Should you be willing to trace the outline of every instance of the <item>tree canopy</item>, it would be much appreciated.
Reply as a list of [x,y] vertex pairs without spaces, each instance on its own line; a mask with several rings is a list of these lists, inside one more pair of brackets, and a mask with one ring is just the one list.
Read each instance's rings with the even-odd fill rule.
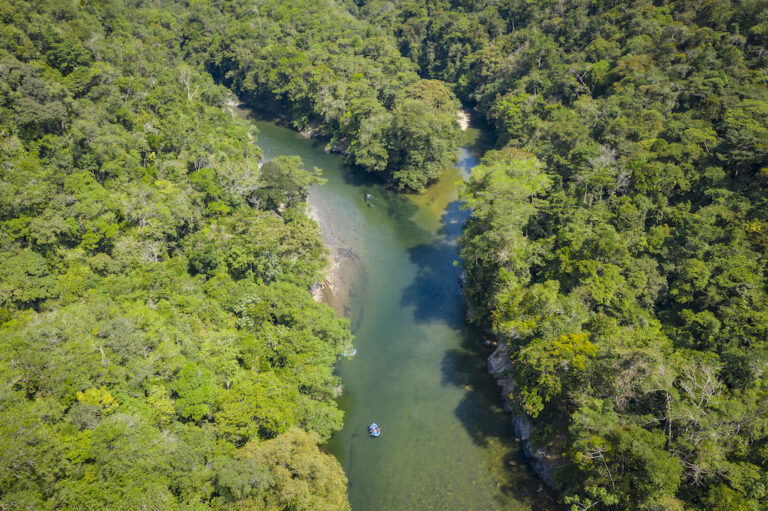
[[450,82],[458,96],[482,113],[498,136],[498,150],[487,154],[461,193],[472,214],[460,242],[470,319],[492,328],[511,348],[517,412],[527,414],[536,426],[536,442],[571,461],[555,478],[564,500],[573,509],[762,509],[768,506],[767,408],[768,316],[765,231],[768,220],[765,197],[768,174],[767,5],[761,1],[652,2],[648,1],[450,1],[389,3],[375,0],[360,3],[359,14],[395,33],[401,52],[419,66],[421,75]]
[[401,190],[423,191],[454,160],[459,138],[459,128],[456,117],[459,104],[450,89],[441,81],[420,79],[415,65],[398,51],[394,38],[384,30],[352,15],[348,6],[334,0],[284,2],[275,0],[260,1],[255,5],[229,0],[221,2],[199,2],[190,10],[183,2],[173,2],[174,12],[184,13],[183,35],[185,52],[237,92],[240,98],[259,109],[269,109],[289,117],[294,128],[319,132],[330,138],[330,146],[342,148],[349,163],[381,175]]
[[303,212],[308,187],[322,178],[289,155],[263,163],[254,130],[230,114],[231,90],[249,104],[284,114],[295,128],[323,133],[351,164],[387,178],[400,190],[424,190],[452,160],[458,143],[457,98],[473,106],[491,125],[498,140],[460,192],[472,214],[460,242],[469,318],[491,329],[510,347],[514,405],[536,425],[535,441],[569,461],[555,477],[563,502],[573,509],[763,509],[768,507],[768,284],[766,270],[768,243],[768,6],[764,0],[604,0],[256,1],[72,2],[11,0],[0,4],[0,372],[0,505],[5,508],[163,509],[348,509],[343,471],[318,445],[341,426],[333,364],[352,342],[347,324],[306,292],[320,278],[325,254],[316,225]]
[[316,224],[304,214],[307,187],[320,179],[295,157],[281,157],[263,164],[253,128],[230,113],[227,91],[194,59],[185,58],[183,16],[169,6],[125,5],[121,2],[69,3],[12,1],[0,6],[0,298],[0,507],[7,509],[347,509],[346,478],[338,462],[318,447],[343,423],[335,399],[340,385],[332,366],[352,342],[347,322],[311,298],[307,288],[320,279],[326,256]]

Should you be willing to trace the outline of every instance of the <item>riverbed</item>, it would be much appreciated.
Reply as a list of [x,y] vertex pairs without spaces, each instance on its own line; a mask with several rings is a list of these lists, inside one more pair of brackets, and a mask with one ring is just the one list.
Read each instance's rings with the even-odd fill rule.
[[[301,138],[297,133],[255,113],[249,116],[259,131],[258,143],[267,158],[283,155],[301,155],[306,168],[320,167],[327,184],[311,187],[309,201],[327,246],[349,258],[335,286],[344,288],[332,305],[351,320],[357,355],[338,364],[344,387],[340,405],[345,412],[345,427],[332,438],[327,447],[340,461],[349,479],[349,495],[353,511],[448,510],[553,510],[553,501],[529,469],[512,432],[509,417],[502,412],[498,386],[486,371],[488,350],[482,346],[483,333],[465,322],[456,245],[466,215],[456,199],[456,183],[468,175],[487,145],[487,133],[474,123],[465,133],[466,140],[455,167],[445,171],[441,179],[424,194],[399,194],[387,189],[379,179],[344,165],[342,155],[323,153],[324,142]],[[374,440],[367,435],[367,425],[374,420],[381,428],[381,436]]]

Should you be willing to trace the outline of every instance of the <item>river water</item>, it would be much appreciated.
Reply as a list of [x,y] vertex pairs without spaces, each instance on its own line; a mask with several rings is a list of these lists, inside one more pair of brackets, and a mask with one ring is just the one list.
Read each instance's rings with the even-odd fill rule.
[[[500,408],[499,390],[485,368],[489,351],[482,346],[483,333],[465,323],[461,294],[456,243],[466,216],[456,200],[455,183],[466,177],[486,147],[487,133],[475,126],[469,127],[456,167],[446,171],[440,181],[424,195],[397,194],[386,189],[378,179],[344,165],[341,155],[323,153],[322,141],[303,139],[295,132],[251,113],[250,118],[259,130],[258,143],[267,158],[283,155],[300,155],[308,169],[319,167],[328,183],[310,189],[310,201],[327,245],[347,255],[346,277],[349,295],[344,304],[333,304],[351,319],[357,355],[338,364],[344,391],[339,404],[345,412],[345,427],[330,440],[327,449],[339,459],[349,479],[349,494],[353,511],[472,510],[538,510],[554,508],[551,500],[529,469],[511,430],[510,421]],[[381,428],[381,436],[374,440],[367,435],[367,425],[374,420]]]

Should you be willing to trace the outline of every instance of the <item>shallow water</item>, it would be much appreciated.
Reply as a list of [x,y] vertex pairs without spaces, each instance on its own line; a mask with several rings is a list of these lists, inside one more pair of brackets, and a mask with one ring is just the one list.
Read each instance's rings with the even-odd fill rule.
[[[323,232],[324,241],[330,246],[349,250],[358,256],[359,270],[350,276],[354,283],[345,311],[352,321],[357,355],[338,364],[345,388],[339,404],[345,412],[345,427],[331,439],[327,448],[340,460],[348,476],[350,500],[354,511],[442,510],[537,510],[554,508],[551,500],[529,469],[511,431],[510,421],[500,408],[499,388],[485,370],[489,350],[482,347],[483,333],[465,323],[455,245],[466,216],[456,200],[455,184],[476,164],[488,136],[476,126],[467,131],[466,147],[461,149],[457,165],[424,195],[402,195],[386,190],[379,180],[343,164],[343,156],[323,153],[323,142],[303,139],[295,132],[252,114],[251,119],[259,130],[258,143],[267,158],[283,155],[300,155],[307,168],[320,167],[328,183],[311,189],[310,200]],[[367,435],[367,425],[374,420],[381,428],[381,436],[374,440]],[[363,196],[368,193],[374,196],[368,203]]]

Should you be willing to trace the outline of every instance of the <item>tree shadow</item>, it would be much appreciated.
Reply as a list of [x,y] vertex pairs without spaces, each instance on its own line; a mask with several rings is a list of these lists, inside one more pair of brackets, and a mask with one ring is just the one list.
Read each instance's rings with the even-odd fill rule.
[[441,218],[441,226],[437,233],[441,235],[449,242],[456,242],[462,233],[464,225],[469,216],[469,211],[463,208],[463,201],[455,200],[448,205]]
[[408,250],[410,259],[415,265],[418,271],[414,280],[404,291],[401,300],[402,305],[413,307],[414,320],[418,323],[442,321],[454,328],[459,329],[465,326],[463,302],[459,280],[461,273],[461,269],[458,263],[458,255],[457,240],[460,235],[468,213],[460,208],[460,201],[454,201],[447,207],[442,216],[438,235],[432,242],[416,245]]
[[465,319],[465,310],[459,278],[462,270],[458,264],[457,242],[469,212],[462,209],[460,201],[453,201],[444,211],[437,237],[431,243],[421,244],[409,249],[410,260],[417,266],[417,275],[413,283],[405,289],[401,299],[403,304],[413,308],[415,321],[419,323],[442,322],[458,332],[462,343],[458,349],[448,350],[442,359],[442,384],[462,387],[467,391],[456,409],[455,414],[478,445],[486,446],[491,437],[500,441],[511,438],[511,428],[501,408],[499,390],[491,376],[487,372],[487,358],[491,352],[483,346],[483,332],[478,328],[468,324]]
[[466,332],[461,348],[447,351],[442,359],[442,384],[462,387],[466,391],[453,413],[459,418],[475,444],[485,447],[492,438],[501,441],[511,440],[511,424],[503,411],[499,397],[500,391],[492,377],[486,371],[486,358],[489,354],[488,350],[481,350],[482,345],[477,334],[473,332]]
[[501,391],[495,380],[487,371],[487,359],[492,351],[483,345],[484,333],[476,327],[468,326],[461,331],[462,342],[460,348],[447,351],[442,359],[442,384],[462,387],[466,390],[454,412],[476,445],[490,449],[490,456],[498,456],[496,464],[492,469],[501,493],[533,509],[542,510],[562,509],[550,491],[544,491],[544,485],[534,474],[520,444],[515,439],[510,417],[502,408]]
[[[344,155],[336,153],[329,153],[333,157],[338,157],[341,161],[341,177],[345,183],[359,188],[378,189],[382,186],[387,184],[383,176],[369,172],[361,167],[349,164],[344,162]],[[320,150],[324,150],[325,143],[321,141],[315,141],[315,146]]]
[[515,441],[510,418],[502,408],[501,390],[494,379],[487,371],[487,361],[492,351],[482,343],[488,336],[481,329],[466,322],[464,305],[460,283],[461,267],[453,262],[459,262],[457,243],[470,212],[461,208],[461,201],[451,202],[442,215],[437,237],[432,242],[417,245],[408,250],[410,258],[417,268],[417,275],[413,283],[403,291],[402,304],[413,307],[414,320],[419,323],[442,322],[458,332],[461,342],[459,347],[445,352],[441,361],[441,385],[463,388],[464,392],[454,412],[475,444],[491,450],[501,457],[495,475],[502,493],[535,509],[560,509],[548,491],[538,491],[542,484],[533,474],[519,444]]

